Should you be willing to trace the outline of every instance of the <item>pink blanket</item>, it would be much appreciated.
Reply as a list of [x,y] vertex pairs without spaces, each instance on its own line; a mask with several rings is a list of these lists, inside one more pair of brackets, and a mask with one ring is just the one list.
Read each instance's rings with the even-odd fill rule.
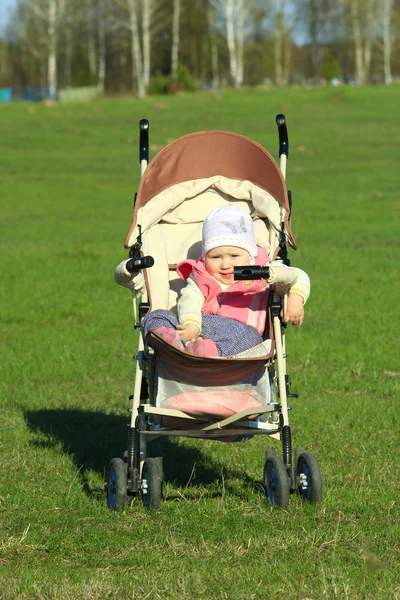
[[182,411],[192,416],[207,416],[219,418],[226,418],[248,408],[259,408],[262,404],[258,395],[247,392],[216,390],[214,391],[194,392],[173,396],[163,403],[164,408],[174,409]]

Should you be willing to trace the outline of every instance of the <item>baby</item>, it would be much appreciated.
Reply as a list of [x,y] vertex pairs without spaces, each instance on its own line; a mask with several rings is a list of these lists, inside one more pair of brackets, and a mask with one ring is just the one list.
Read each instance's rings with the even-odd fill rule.
[[[301,327],[304,317],[304,305],[310,293],[310,285],[308,275],[299,269],[285,266],[278,262],[272,263],[265,250],[256,245],[252,220],[248,213],[232,205],[225,205],[212,211],[204,222],[202,234],[202,256],[200,260],[186,260],[177,265],[177,274],[186,281],[177,303],[177,314],[166,310],[156,310],[147,315],[142,322],[143,336],[153,329],[175,347],[191,354],[203,356],[232,356],[245,351],[261,343],[266,324],[266,307],[270,286],[274,284],[280,293],[289,291],[283,320]],[[270,263],[270,275],[268,280],[234,281],[234,267],[251,265],[264,266]]]

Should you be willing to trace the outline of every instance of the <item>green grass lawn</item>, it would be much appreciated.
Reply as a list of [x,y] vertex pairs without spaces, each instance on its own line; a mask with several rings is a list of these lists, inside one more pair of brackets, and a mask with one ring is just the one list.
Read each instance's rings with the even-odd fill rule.
[[[0,176],[1,311],[0,598],[5,600],[206,599],[400,599],[399,422],[399,208],[400,86],[395,87],[299,89],[187,95],[142,100],[126,99],[71,105],[0,104],[1,147]],[[112,269],[127,255],[122,245],[131,222],[133,195],[139,183],[138,120],[149,118],[151,155],[180,135],[202,129],[228,129],[255,139],[276,156],[278,145],[275,114],[286,113],[290,140],[287,185],[293,192],[293,230],[300,249],[291,255],[292,263],[308,271],[313,285],[303,329],[287,331],[288,370],[300,399],[292,401],[291,422],[295,446],[303,446],[318,456],[324,480],[324,500],[319,506],[309,506],[293,495],[287,511],[272,510],[263,495],[262,476],[265,448],[277,444],[263,436],[240,445],[179,439],[167,442],[165,498],[157,514],[148,513],[137,499],[120,515],[107,509],[104,486],[109,460],[124,452],[137,337],[132,328],[130,293],[115,285]]]

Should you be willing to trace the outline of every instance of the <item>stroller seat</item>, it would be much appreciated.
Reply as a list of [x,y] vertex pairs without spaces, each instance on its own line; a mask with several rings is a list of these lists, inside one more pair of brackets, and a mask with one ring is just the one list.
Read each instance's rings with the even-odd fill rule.
[[[177,264],[186,259],[199,259],[201,255],[201,234],[204,220],[213,209],[228,204],[237,206],[252,215],[256,242],[273,259],[277,257],[284,230],[285,240],[295,246],[288,219],[289,214],[287,193],[283,175],[273,159],[264,148],[244,136],[218,131],[209,131],[183,136],[162,150],[153,160],[143,174],[135,206],[133,223],[125,241],[126,248],[136,248],[139,240],[141,254],[153,256],[155,265],[143,272],[146,285],[145,299],[149,310],[164,309],[176,311],[177,298],[185,283],[176,273]],[[228,359],[220,357],[192,357],[176,350],[154,332],[147,334],[145,351],[148,355],[148,346],[154,351],[154,372],[147,377],[154,378],[153,393],[150,403],[161,409],[174,408],[198,417],[201,412],[209,417],[228,416],[250,407],[265,406],[270,403],[270,375],[268,368],[274,349],[273,339],[268,339],[256,349]],[[224,402],[214,403],[220,387],[225,389]],[[142,378],[144,370],[139,363],[136,378]]]

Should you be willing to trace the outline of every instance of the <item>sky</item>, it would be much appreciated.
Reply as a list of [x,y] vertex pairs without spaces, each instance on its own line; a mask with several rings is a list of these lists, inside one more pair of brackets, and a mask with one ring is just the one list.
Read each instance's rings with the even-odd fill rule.
[[11,9],[15,7],[16,5],[17,0],[0,0],[0,28],[3,29],[7,22]]
[[[0,0],[0,34],[3,32],[8,21],[13,8],[17,5],[18,0]],[[297,32],[295,39],[298,43],[303,43],[298,41],[299,34]],[[288,14],[291,12],[289,10]],[[303,40],[303,36],[301,39]]]

